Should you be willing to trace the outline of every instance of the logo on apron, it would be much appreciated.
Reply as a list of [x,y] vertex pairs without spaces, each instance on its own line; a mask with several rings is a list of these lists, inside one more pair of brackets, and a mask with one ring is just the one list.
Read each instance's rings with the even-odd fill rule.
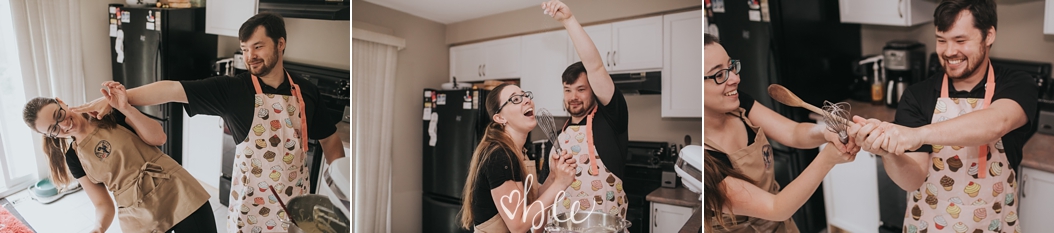
[[763,159],[765,166],[766,170],[767,169],[771,166],[771,162],[772,150],[770,145],[764,145],[762,148],[763,155]]
[[109,142],[105,140],[101,140],[96,146],[94,151],[95,155],[101,159],[105,159],[106,158],[110,155],[111,151],[111,146]]

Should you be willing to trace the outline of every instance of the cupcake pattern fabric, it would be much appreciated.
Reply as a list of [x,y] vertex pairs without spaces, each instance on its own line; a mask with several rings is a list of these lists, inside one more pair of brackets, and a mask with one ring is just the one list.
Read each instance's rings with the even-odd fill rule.
[[[565,189],[564,197],[556,203],[556,214],[568,213],[574,210],[578,212],[600,212],[625,217],[628,206],[628,200],[625,193],[622,180],[609,171],[597,155],[591,139],[587,134],[589,123],[585,126],[568,126],[558,138],[562,148],[573,156],[577,164],[575,179],[570,186]],[[591,171],[591,156],[596,156],[594,160],[598,168],[596,172]],[[551,154],[557,154],[554,150]]]
[[[932,169],[924,184],[917,190],[908,194],[908,204],[905,216],[903,232],[912,233],[925,233],[929,231],[966,233],[983,232],[1020,232],[1017,216],[1016,188],[1017,184],[1015,171],[1010,167],[1000,140],[986,145],[989,149],[984,161],[987,166],[980,166],[980,146],[962,146],[934,145],[928,169]],[[969,99],[947,98],[946,91],[942,91],[944,96],[938,100],[933,119],[933,123],[948,119],[983,108],[984,99]]]
[[[310,188],[308,169],[304,166],[305,156],[301,141],[307,136],[303,134],[297,96],[262,94],[258,91],[255,97],[255,118],[252,123],[252,130],[240,144],[236,146],[236,155],[232,177],[231,192],[224,195],[229,199],[227,225],[227,232],[236,233],[287,232],[289,225],[282,222],[289,217],[278,203],[278,199],[289,200],[296,196],[306,194]],[[270,186],[274,187],[277,197],[270,190]]]

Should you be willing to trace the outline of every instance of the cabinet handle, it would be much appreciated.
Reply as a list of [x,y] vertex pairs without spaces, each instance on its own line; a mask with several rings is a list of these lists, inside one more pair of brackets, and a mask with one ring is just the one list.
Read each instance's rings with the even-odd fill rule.
[[617,66],[617,62],[615,61],[617,58],[617,51],[613,51],[612,54],[612,66]]
[[653,208],[652,220],[654,227],[657,227],[657,221],[656,217],[657,213],[657,208]]
[[477,68],[477,76],[481,77],[482,75],[482,65],[478,65]]
[[1023,198],[1027,197],[1026,196],[1025,192],[1026,188],[1025,189],[1026,185],[1027,177],[1026,175],[1022,175],[1021,184],[1021,191],[1020,191],[1022,199]]
[[898,13],[899,17],[903,19],[904,17],[904,16],[901,9],[903,8],[903,0],[898,0]]
[[605,64],[606,66],[610,66],[611,56],[611,52],[609,52],[611,51],[607,52],[606,56],[607,60]]
[[486,64],[483,64],[483,75],[485,78],[486,74]]

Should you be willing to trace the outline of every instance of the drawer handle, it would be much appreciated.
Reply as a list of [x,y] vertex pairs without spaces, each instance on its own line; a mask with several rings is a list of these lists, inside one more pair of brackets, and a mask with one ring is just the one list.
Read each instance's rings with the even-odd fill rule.
[[1025,193],[1026,187],[1027,175],[1023,175],[1021,181],[1021,197],[1024,198],[1026,197],[1026,191]]

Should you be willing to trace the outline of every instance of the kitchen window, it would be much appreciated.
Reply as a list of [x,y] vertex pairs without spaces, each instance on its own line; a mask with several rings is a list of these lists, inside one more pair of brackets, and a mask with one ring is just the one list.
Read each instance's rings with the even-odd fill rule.
[[25,124],[21,116],[21,112],[27,100],[25,94],[18,48],[13,25],[10,1],[0,0],[0,24],[0,197],[6,196],[18,191],[30,185],[38,169],[36,156],[42,156],[40,150],[35,150],[33,138],[38,136],[32,132]]

